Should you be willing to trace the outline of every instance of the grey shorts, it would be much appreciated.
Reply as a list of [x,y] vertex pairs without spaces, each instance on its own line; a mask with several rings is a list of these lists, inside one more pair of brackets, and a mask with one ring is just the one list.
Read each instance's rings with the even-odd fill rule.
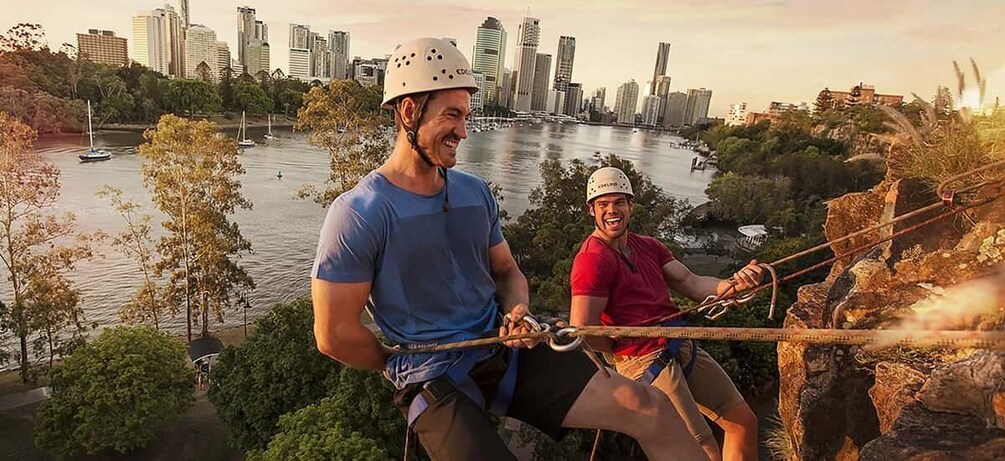
[[[729,377],[713,358],[698,346],[692,372],[685,378],[682,368],[676,360],[664,369],[651,384],[668,396],[683,419],[689,431],[699,444],[712,437],[712,432],[704,417],[714,421],[736,406],[745,401]],[[631,379],[636,380],[644,373],[661,352],[658,350],[642,356],[614,356],[613,360],[615,367],[620,374]],[[680,348],[681,362],[688,363],[691,354],[690,341],[684,341]]]
[[[429,406],[416,420],[413,428],[427,453],[434,461],[478,459],[483,460],[515,460],[501,439],[489,414],[461,392],[446,378],[440,378],[423,385],[412,385],[396,392],[395,404],[407,416],[408,405],[418,392],[422,392]],[[532,349],[520,349],[517,365],[516,386],[506,416],[528,423],[556,440],[561,440],[567,431],[562,425],[566,415],[588,383],[599,370],[584,354],[555,352],[543,343]],[[511,349],[500,347],[498,353],[477,365],[470,375],[482,391],[487,402],[492,402],[495,396],[496,386],[505,372],[510,359]]]

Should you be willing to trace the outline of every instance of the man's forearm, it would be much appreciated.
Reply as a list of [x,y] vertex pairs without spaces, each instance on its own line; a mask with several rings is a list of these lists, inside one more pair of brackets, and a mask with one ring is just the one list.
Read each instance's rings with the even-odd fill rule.
[[362,324],[344,325],[334,327],[331,333],[318,335],[318,346],[322,353],[343,363],[354,368],[380,371],[384,369],[387,360],[391,354],[391,349],[380,342],[374,333]]
[[499,304],[503,311],[509,313],[517,304],[523,304],[529,306],[529,290],[526,278],[522,272],[518,267],[514,267],[498,277],[496,280],[496,289]]

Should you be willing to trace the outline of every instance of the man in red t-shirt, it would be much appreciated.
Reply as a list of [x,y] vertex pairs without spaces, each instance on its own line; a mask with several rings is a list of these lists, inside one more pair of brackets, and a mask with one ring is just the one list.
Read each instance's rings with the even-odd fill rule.
[[[596,229],[583,243],[574,261],[571,277],[572,299],[570,323],[576,325],[640,326],[679,311],[669,296],[669,289],[695,300],[703,300],[710,295],[722,295],[732,284],[737,292],[759,285],[764,271],[753,260],[730,280],[699,276],[692,273],[657,239],[628,232],[634,195],[629,178],[618,168],[604,167],[591,174],[587,188],[587,204]],[[594,349],[613,354],[615,367],[624,376],[650,383],[669,397],[685,421],[691,433],[712,460],[757,459],[757,419],[722,368],[703,350],[692,343],[669,339],[631,339],[589,338],[588,342]],[[724,447],[720,450],[703,415],[718,424],[725,432]]]

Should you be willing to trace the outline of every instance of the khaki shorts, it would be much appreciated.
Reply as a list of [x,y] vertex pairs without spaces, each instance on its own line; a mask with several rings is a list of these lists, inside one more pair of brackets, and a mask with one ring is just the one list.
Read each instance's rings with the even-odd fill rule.
[[[708,353],[698,347],[694,365],[690,375],[685,379],[682,368],[676,360],[664,369],[651,384],[668,396],[682,417],[689,431],[699,444],[712,437],[712,433],[703,415],[714,421],[736,406],[745,401],[729,377]],[[659,350],[642,356],[614,356],[613,360],[615,367],[620,374],[634,380],[642,376],[661,351]],[[680,347],[681,363],[687,363],[690,359],[691,341],[684,341]]]

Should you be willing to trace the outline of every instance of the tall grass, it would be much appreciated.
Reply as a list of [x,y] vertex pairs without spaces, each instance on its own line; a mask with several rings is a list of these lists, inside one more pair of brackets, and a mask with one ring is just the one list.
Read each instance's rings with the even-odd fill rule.
[[[891,145],[888,159],[890,167],[897,177],[916,178],[931,184],[936,184],[948,178],[1005,158],[1005,110],[997,109],[991,114],[980,114],[979,107],[976,114],[969,108],[963,107],[941,120],[934,105],[914,95],[916,103],[922,107],[921,122],[916,126],[903,113],[888,107],[881,107],[890,119],[886,124],[893,129],[893,135],[884,138]],[[965,75],[954,61],[957,78],[957,96],[962,100],[967,90]],[[986,80],[982,78],[976,64],[971,60],[979,93],[979,100],[982,105]]]

